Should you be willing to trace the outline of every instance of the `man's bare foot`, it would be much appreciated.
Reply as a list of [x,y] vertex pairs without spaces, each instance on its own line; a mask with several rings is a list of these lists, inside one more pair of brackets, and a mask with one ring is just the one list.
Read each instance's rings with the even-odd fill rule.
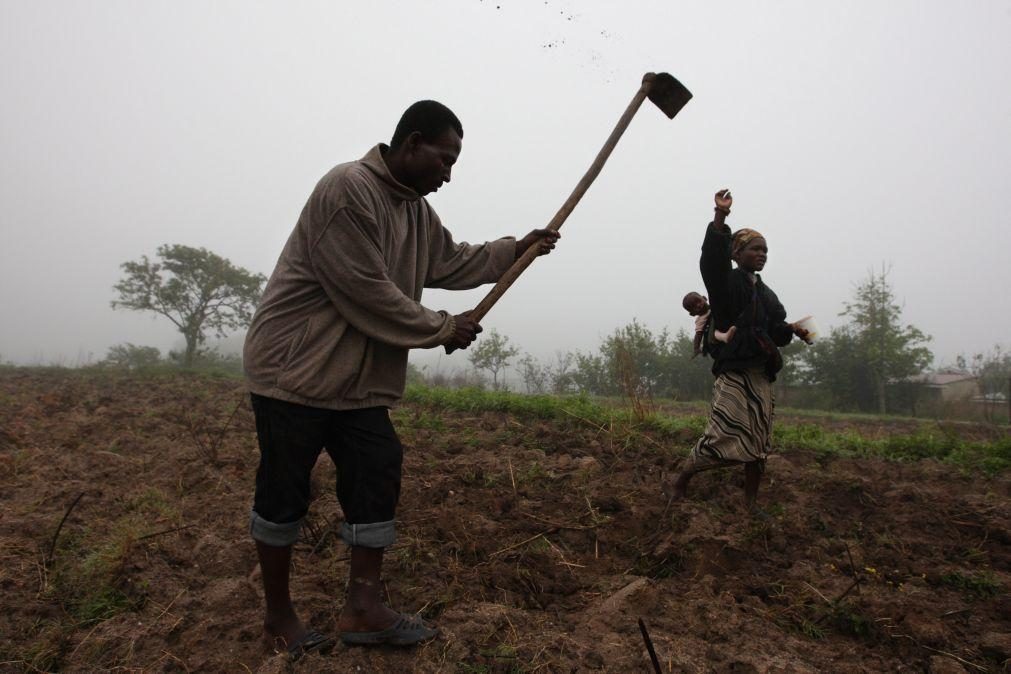
[[265,642],[276,651],[286,651],[290,645],[299,642],[309,632],[293,612],[287,615],[265,618],[263,627]]
[[364,608],[354,608],[347,601],[338,619],[337,628],[339,632],[375,632],[387,629],[394,625],[401,618],[400,614],[380,603]]
[[438,635],[438,629],[426,624],[419,615],[409,615],[403,614],[390,626],[382,630],[368,631],[340,631],[339,638],[347,645],[375,646],[386,645],[408,647],[433,639]]

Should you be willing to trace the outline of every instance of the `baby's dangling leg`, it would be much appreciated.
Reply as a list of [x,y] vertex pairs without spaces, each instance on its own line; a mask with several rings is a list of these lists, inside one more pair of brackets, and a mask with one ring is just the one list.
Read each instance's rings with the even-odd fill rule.
[[726,332],[722,332],[714,329],[714,339],[719,342],[728,343],[732,340],[736,332],[736,326],[731,326]]

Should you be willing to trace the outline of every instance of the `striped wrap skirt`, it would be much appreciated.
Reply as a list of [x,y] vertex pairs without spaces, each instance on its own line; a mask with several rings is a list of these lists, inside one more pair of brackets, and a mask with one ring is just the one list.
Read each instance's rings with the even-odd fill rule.
[[771,438],[774,409],[774,397],[772,385],[762,368],[750,370],[725,372],[719,375],[714,384],[711,410],[705,431],[694,447],[685,464],[686,471],[695,472],[730,465],[757,462],[764,468],[764,463],[771,449]]

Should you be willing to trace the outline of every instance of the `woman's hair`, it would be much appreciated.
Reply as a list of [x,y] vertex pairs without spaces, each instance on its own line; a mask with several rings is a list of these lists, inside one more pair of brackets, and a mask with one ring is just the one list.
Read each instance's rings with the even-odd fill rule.
[[454,113],[447,106],[432,100],[422,100],[411,105],[403,114],[396,128],[390,143],[391,149],[396,149],[403,143],[410,134],[416,131],[420,133],[423,139],[427,141],[432,141],[450,128],[454,129],[459,137],[463,139],[463,131],[462,124]]
[[756,230],[746,228],[742,228],[733,233],[732,240],[732,256],[735,256],[746,247],[748,243],[757,238],[765,238],[762,234]]

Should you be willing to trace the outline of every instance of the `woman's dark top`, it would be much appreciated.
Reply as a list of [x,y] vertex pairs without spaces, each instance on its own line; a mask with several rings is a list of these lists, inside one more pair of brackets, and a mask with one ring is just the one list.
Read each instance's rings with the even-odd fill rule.
[[782,367],[782,358],[777,347],[788,345],[793,337],[792,328],[785,322],[786,311],[774,292],[756,275],[731,265],[731,229],[726,224],[719,229],[712,223],[707,228],[700,261],[700,267],[710,303],[714,328],[724,332],[734,325],[738,326],[736,333],[730,343],[709,342],[709,353],[714,359],[712,370],[715,376],[730,371],[737,371],[763,367],[771,382]]

